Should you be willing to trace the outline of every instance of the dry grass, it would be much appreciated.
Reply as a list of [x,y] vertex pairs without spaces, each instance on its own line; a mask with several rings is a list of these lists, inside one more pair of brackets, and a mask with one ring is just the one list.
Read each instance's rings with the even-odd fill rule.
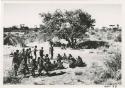
[[[91,67],[87,68],[84,72],[80,72],[75,75],[78,76],[84,76],[84,80],[88,81],[89,82],[91,83],[89,84],[101,84],[106,85],[104,84],[109,85],[119,84],[120,85],[121,83],[121,49],[120,51],[121,47],[117,45],[111,45],[113,46],[108,48],[110,49],[106,48],[101,48],[103,49],[101,50],[106,49],[106,51],[107,57],[104,57],[104,68],[102,65],[101,67],[99,66],[95,63],[93,63]],[[82,77],[81,77],[77,80],[83,81]]]
[[10,70],[9,72],[8,70],[8,75],[5,77],[3,77],[3,83],[6,84],[17,84],[21,83],[21,78],[19,77],[14,76],[13,74],[14,74],[12,70]]
[[[117,53],[119,52],[115,53],[114,52],[114,56],[110,58],[108,59],[110,60],[106,60],[105,63],[106,67],[108,68],[108,72],[109,72],[112,78],[119,79],[119,77],[120,76],[119,71],[120,73],[121,67],[121,53]],[[117,77],[118,73],[119,75],[119,76],[118,75]]]
[[103,79],[105,79],[105,83],[103,84],[121,84],[121,47],[117,45],[112,45],[108,50],[108,54],[109,54],[108,58],[105,58],[104,63],[105,67],[105,71],[102,76]]

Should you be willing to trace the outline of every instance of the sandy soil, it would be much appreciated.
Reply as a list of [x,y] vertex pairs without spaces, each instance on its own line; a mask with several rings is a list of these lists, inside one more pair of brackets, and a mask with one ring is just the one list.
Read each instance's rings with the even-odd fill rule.
[[[43,76],[35,77],[35,78],[31,76],[27,78],[23,78],[21,81],[21,84],[33,84],[40,85],[38,84],[42,85],[47,84],[51,85],[58,84],[91,84],[93,83],[89,80],[86,80],[87,75],[85,74],[83,75],[84,72],[90,67],[94,64],[96,64],[98,66],[103,67],[104,65],[103,66],[104,57],[105,57],[108,55],[101,50],[97,49],[85,49],[77,50],[69,49],[69,48],[65,50],[62,50],[62,49],[58,47],[54,47],[54,58],[56,57],[59,52],[62,56],[65,52],[67,54],[65,55],[73,54],[71,55],[75,57],[75,58],[79,56],[81,56],[83,60],[87,65],[87,67],[80,67],[82,68],[78,67],[73,69],[69,68],[63,70],[59,70],[53,71],[50,73],[54,75],[52,76],[45,76],[47,75]],[[22,48],[18,47],[4,46],[4,75],[5,77],[7,75],[7,71],[10,70],[11,70],[12,62],[11,64],[12,60],[12,56],[11,58],[9,55],[11,52],[16,50],[17,49],[21,50],[20,49]],[[34,42],[36,43],[27,44],[31,47],[32,47],[36,45],[38,46],[38,50],[39,49],[42,47],[44,47],[45,52],[43,53],[47,54],[48,53],[49,55],[49,46],[48,48],[49,44],[46,42],[41,44]],[[82,75],[81,76],[77,75],[77,73],[79,74],[81,73]],[[82,81],[79,80],[82,78]]]

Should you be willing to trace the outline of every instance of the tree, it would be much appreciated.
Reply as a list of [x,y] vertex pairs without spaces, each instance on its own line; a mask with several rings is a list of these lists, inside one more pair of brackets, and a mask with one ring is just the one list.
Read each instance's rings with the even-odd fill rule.
[[58,9],[59,10],[57,10],[53,13],[40,13],[41,17],[43,18],[43,22],[46,28],[47,32],[48,33],[52,35],[53,35],[53,34],[57,36],[61,39],[66,39],[69,43],[69,45],[73,46],[76,42],[75,40],[78,38],[82,38],[85,33],[86,32],[87,32],[90,27],[92,27],[95,22],[95,19],[92,19],[91,15],[86,12],[85,12],[80,9],[73,11],[67,11],[67,10],[63,12],[62,11]]

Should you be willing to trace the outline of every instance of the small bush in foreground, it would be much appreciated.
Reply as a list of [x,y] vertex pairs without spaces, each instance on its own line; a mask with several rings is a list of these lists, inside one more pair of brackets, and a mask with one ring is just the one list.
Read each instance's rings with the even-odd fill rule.
[[8,75],[5,77],[3,77],[3,83],[6,84],[16,84],[20,83],[21,79],[21,78],[13,76],[13,71],[8,71]]
[[107,70],[103,76],[105,78],[106,78],[108,74],[109,76],[107,80],[108,82],[108,79],[115,80],[114,84],[115,83],[116,83],[117,80],[119,85],[120,83],[121,85],[121,52],[120,48],[116,47],[116,48],[111,47],[109,50],[110,53],[112,53],[109,58],[106,59],[104,63],[107,69]]

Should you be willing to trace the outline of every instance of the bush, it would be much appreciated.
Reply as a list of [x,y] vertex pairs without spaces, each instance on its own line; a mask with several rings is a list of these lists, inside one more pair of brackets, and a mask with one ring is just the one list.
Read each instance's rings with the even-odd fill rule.
[[80,48],[82,48],[93,49],[91,48],[95,49],[101,47],[105,46],[103,47],[109,47],[109,46],[108,42],[102,41],[95,41],[87,40],[89,41],[85,41],[78,44],[76,45]]
[[109,59],[108,59],[105,61],[105,65],[108,69],[109,74],[110,72],[111,78],[120,79],[121,79],[121,70],[120,72],[121,68],[121,53],[119,52],[113,52],[114,56],[113,56]]
[[17,77],[13,75],[13,71],[11,70],[12,71],[8,71],[8,75],[5,77],[3,77],[3,83],[6,84],[19,84],[21,82],[21,78],[19,77]]
[[75,75],[82,75],[84,73],[82,72],[75,72]]
[[120,33],[116,36],[115,41],[117,42],[121,42],[122,41],[121,37],[121,33]]
[[10,34],[6,35],[6,37],[4,37],[4,45],[10,45],[15,46],[19,45],[24,47],[25,45],[24,39],[19,36],[16,36],[13,34],[8,33]]

